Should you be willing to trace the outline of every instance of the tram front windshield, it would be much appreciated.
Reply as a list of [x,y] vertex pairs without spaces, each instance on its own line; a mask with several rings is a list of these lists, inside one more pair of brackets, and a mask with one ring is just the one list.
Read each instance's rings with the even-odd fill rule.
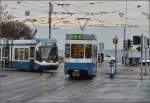
[[56,46],[52,47],[46,47],[42,46],[44,47],[39,47],[39,50],[37,54],[37,60],[39,61],[52,62],[57,62],[58,60],[58,56],[57,47]]
[[[77,59],[87,58],[87,59],[92,57],[92,45],[90,44],[66,44],[65,47],[65,57],[67,58],[71,58],[69,57],[74,58],[79,58]],[[71,56],[70,54],[71,52]]]

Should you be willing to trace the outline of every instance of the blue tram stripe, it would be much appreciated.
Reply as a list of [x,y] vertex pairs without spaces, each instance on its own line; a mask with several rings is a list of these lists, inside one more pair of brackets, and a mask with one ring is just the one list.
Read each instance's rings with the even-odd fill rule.
[[29,66],[29,61],[12,61],[11,65],[12,69],[24,70],[28,70]]
[[[17,60],[19,61],[12,61],[11,64],[11,69],[14,70],[25,70],[23,71],[29,70],[30,64],[30,62],[28,61],[21,61]],[[34,67],[33,67],[35,71],[49,70],[56,70],[58,66],[59,65],[45,65],[47,66],[38,64],[35,62],[34,63]]]
[[65,63],[64,66],[64,70],[65,74],[68,74],[68,71],[71,70],[84,70],[88,72],[88,75],[94,75],[94,74],[96,67],[94,66],[97,66],[93,63]]

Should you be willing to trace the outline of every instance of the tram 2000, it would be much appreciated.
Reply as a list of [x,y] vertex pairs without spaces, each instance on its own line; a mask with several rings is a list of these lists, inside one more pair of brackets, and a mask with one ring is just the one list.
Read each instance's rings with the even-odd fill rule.
[[95,35],[91,34],[66,34],[65,47],[65,54],[64,71],[65,75],[69,75],[71,78],[76,77],[85,76],[92,77],[96,75],[97,69],[97,41]]

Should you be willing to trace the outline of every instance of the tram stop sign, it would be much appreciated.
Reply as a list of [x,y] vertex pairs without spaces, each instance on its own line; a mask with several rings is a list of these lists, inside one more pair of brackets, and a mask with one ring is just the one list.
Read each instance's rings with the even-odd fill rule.
[[117,44],[118,42],[118,38],[115,34],[115,37],[113,39],[113,44]]

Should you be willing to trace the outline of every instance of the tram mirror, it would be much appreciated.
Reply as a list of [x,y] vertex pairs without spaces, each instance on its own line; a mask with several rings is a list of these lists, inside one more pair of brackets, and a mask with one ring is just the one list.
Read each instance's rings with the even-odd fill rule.
[[70,44],[65,44],[65,56],[66,58],[70,58]]

